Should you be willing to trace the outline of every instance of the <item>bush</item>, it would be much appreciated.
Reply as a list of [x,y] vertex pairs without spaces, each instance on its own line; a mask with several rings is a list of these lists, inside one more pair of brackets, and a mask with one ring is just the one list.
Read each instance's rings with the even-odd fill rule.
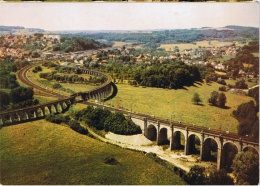
[[248,89],[248,85],[246,84],[244,79],[240,80],[238,80],[235,84],[235,88],[242,89]]
[[217,91],[213,91],[211,94],[211,96],[208,100],[208,101],[211,105],[216,106],[223,108],[225,107],[225,104],[227,100],[226,101],[226,97],[224,93],[218,93]]
[[76,120],[83,121],[88,125],[94,127],[98,130],[102,130],[105,129],[106,131],[110,131],[115,133],[118,134],[129,135],[134,134],[138,134],[142,132],[140,127],[133,122],[129,119],[124,116],[123,114],[118,112],[114,113],[106,109],[98,108],[94,109],[92,106],[88,106],[87,108],[77,112],[73,113],[73,116]]
[[219,86],[219,91],[227,91],[226,88],[226,86],[221,86],[220,88]]
[[128,119],[126,119],[124,115],[121,113],[117,112],[113,114],[112,114],[105,120],[104,127],[106,131],[110,131],[117,134],[128,135],[138,134],[142,133],[140,126],[136,125],[132,120]]
[[59,114],[57,115],[51,114],[47,116],[46,117],[45,119],[50,122],[58,124],[61,124],[63,120],[63,116]]
[[184,180],[188,182],[189,184],[196,185],[204,185],[205,183],[206,177],[203,172],[204,172],[205,168],[195,165],[196,166],[191,167],[190,171],[188,171],[190,172],[184,175]]
[[257,185],[259,182],[259,159],[258,155],[248,151],[249,152],[242,152],[237,154],[233,161],[232,168],[234,170],[233,173],[236,177],[236,184],[242,184]]
[[70,120],[68,123],[68,124],[70,127],[72,129],[77,132],[81,134],[86,134],[84,135],[88,134],[88,130],[81,126],[79,122],[75,120]]
[[227,85],[224,79],[218,79],[217,82],[218,83],[223,85]]
[[58,89],[62,88],[62,85],[61,85],[57,83],[56,83],[52,86],[54,89]]
[[233,179],[229,176],[228,176],[227,172],[223,169],[222,169],[218,171],[216,170],[210,173],[205,180],[205,184],[208,185],[234,185],[234,183]]

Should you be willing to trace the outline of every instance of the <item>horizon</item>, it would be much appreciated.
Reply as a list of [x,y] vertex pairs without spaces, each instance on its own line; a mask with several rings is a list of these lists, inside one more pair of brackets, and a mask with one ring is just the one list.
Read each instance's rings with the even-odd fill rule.
[[100,30],[47,30],[43,28],[31,28],[33,27],[28,28],[21,25],[12,25],[8,26],[4,25],[0,25],[1,28],[1,26],[6,27],[21,27],[23,28],[17,30],[26,29],[41,29],[45,31],[46,32],[139,32],[152,31],[156,31],[173,30],[189,30],[196,29],[194,30],[207,29],[215,29],[220,28],[227,29],[227,30],[231,28],[226,28],[230,26],[244,27],[248,27],[255,28],[259,29],[259,27],[250,26],[232,25],[228,25],[221,27],[208,27],[206,26],[198,28],[184,28],[186,29],[178,28],[174,28],[166,29],[168,28],[162,29],[157,28],[153,29],[149,29],[135,30],[122,30],[124,29],[116,30],[104,30],[106,29]]
[[259,28],[259,4],[251,3],[2,3],[0,7],[1,14],[9,16],[0,17],[0,25],[4,25],[8,26],[15,25],[21,25],[26,28],[40,28],[49,31],[76,31],[80,30],[97,31],[102,30],[106,31],[115,30],[127,31],[156,30],[186,29],[208,27],[224,27],[228,25],[233,25],[255,27]]

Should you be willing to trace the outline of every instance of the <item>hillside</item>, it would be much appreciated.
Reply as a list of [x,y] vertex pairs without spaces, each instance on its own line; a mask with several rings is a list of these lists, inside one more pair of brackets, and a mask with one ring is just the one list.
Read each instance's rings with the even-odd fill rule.
[[[173,185],[186,184],[179,177],[169,170],[156,163],[151,159],[146,157],[144,154],[120,148],[79,134],[66,127],[49,123],[44,120],[40,120],[23,124],[1,128],[0,132],[1,138],[0,144],[1,148],[0,157],[1,155],[1,184],[21,184],[28,185],[32,184],[53,185],[57,184],[61,185],[66,184],[76,185],[81,184],[87,185],[110,184],[161,184],[159,185],[169,184]],[[114,165],[109,165],[105,163],[105,158],[112,158],[116,159],[118,163]]]

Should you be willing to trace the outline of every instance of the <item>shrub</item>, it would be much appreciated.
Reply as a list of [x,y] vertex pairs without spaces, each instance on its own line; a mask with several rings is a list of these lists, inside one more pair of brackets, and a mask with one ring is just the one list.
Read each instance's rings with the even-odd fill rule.
[[192,102],[197,105],[202,102],[202,101],[198,93],[194,93],[194,95],[192,99]]
[[56,89],[62,88],[62,85],[61,85],[57,83],[56,83],[52,86],[55,90]]
[[211,96],[208,101],[211,105],[216,106],[223,108],[225,107],[225,104],[227,100],[226,101],[226,97],[224,93],[218,93],[217,91],[213,91],[211,94]]
[[68,124],[70,127],[72,129],[77,132],[81,134],[88,134],[88,130],[81,126],[79,122],[75,120],[70,120],[68,123]]
[[126,119],[124,115],[121,113],[117,112],[113,114],[112,114],[105,120],[104,127],[106,131],[110,131],[114,133],[119,134],[126,135],[139,134],[142,132],[140,126],[136,125],[132,120],[128,119]]
[[196,185],[204,185],[205,183],[206,176],[203,173],[203,171],[206,169],[204,168],[196,165],[192,167],[191,168],[189,172],[190,173],[185,174],[184,176],[184,180],[188,182],[189,184]]
[[239,80],[235,83],[235,87],[239,89],[248,89],[248,85],[246,84],[244,79],[240,80]]
[[227,85],[224,79],[218,79],[217,82],[218,83],[223,85]]
[[219,86],[219,91],[227,91],[226,88],[226,86],[221,86],[220,88]]
[[62,120],[63,116],[59,114],[57,115],[51,114],[47,116],[46,117],[45,119],[50,122],[58,124],[61,124],[63,120],[63,118]]

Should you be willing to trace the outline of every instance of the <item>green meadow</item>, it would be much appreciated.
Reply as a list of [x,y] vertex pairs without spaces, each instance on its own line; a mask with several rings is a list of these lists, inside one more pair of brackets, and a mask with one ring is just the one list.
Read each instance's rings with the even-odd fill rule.
[[[143,113],[166,119],[170,119],[172,114],[172,121],[180,121],[184,123],[193,124],[199,126],[203,126],[216,129],[228,130],[232,132],[237,132],[237,128],[238,122],[232,115],[233,110],[236,110],[239,104],[253,100],[253,98],[243,95],[233,94],[229,92],[224,92],[227,98],[226,109],[219,108],[208,104],[208,99],[212,91],[218,91],[218,88],[222,85],[215,83],[208,85],[203,83],[201,84],[195,84],[195,86],[186,87],[183,89],[174,90],[154,88],[149,88],[135,87],[124,84],[117,84],[118,90],[118,94],[111,101],[107,101],[106,104],[111,105],[118,108],[122,107],[130,111],[132,107],[132,112]],[[197,92],[202,100],[202,105],[194,105],[191,100],[195,92]],[[228,122],[230,122],[230,126],[228,129]]]
[[[186,184],[182,179],[169,170],[155,162],[142,153],[125,149],[96,140],[87,136],[76,133],[66,126],[49,123],[43,120],[31,122],[1,128],[0,133],[1,138],[0,143],[1,149],[0,153],[1,161],[1,167],[0,171],[1,177],[1,184],[24,185],[69,185],[124,185],[130,185],[134,184],[139,185],[181,185]],[[115,158],[115,164],[107,164],[105,160]]]
[[162,45],[158,48],[162,48],[166,50],[167,51],[168,51],[172,50],[172,52],[177,45],[180,51],[181,52],[185,50],[186,49],[195,49],[199,47],[199,46],[204,47],[218,47],[229,46],[234,43],[230,42],[221,42],[216,40],[212,40],[209,44],[209,42],[205,40],[203,41],[199,41],[195,43],[197,44],[190,43],[186,43],[170,44],[160,44]]

